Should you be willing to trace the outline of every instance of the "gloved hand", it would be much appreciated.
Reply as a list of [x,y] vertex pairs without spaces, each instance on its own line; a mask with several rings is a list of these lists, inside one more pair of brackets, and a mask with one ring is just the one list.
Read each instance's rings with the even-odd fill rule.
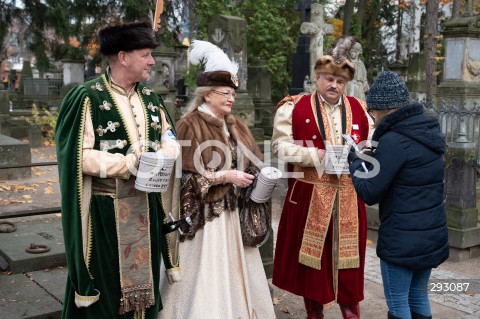
[[350,147],[350,148],[347,159],[349,164],[351,164],[354,160],[359,158],[354,147]]
[[374,149],[371,147],[365,147],[362,149],[362,153],[368,156],[373,157],[375,152],[374,153]]

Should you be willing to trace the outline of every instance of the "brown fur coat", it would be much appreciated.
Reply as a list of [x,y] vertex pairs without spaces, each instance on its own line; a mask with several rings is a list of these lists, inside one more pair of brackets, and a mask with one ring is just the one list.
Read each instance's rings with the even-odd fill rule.
[[[231,162],[231,153],[228,147],[228,139],[223,127],[223,121],[211,115],[195,110],[178,121],[176,125],[177,129],[178,140],[184,140],[191,141],[191,146],[183,146],[182,151],[182,169],[202,175],[195,166],[194,159],[200,155],[194,153],[200,151],[199,147],[203,142],[210,141],[221,142],[224,146],[223,148],[226,152],[216,146],[203,147],[200,158],[200,162],[197,166],[216,171],[223,169],[230,169]],[[232,138],[237,145],[237,149],[241,149],[243,154],[242,158],[237,158],[237,169],[244,171],[252,161],[245,155],[245,152],[250,152],[262,161],[263,157],[254,139],[252,134],[248,128],[239,117],[230,114],[225,117],[227,126]],[[223,198],[229,190],[230,184],[225,185],[217,185],[210,187],[208,195],[204,199],[205,202],[215,202]],[[218,157],[220,160],[218,164]]]

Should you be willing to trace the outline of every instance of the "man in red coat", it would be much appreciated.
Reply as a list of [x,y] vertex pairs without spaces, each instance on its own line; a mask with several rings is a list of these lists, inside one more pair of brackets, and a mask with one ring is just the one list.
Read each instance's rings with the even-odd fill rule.
[[288,180],[288,189],[278,230],[273,273],[273,283],[280,288],[304,297],[308,319],[323,318],[323,305],[335,300],[340,306],[343,318],[360,318],[359,302],[364,299],[364,272],[367,226],[365,205],[357,196],[347,171],[330,174],[325,171],[325,167],[331,159],[324,151],[332,145],[344,145],[342,134],[348,134],[358,143],[368,140],[370,125],[365,102],[343,94],[348,81],[354,78],[355,67],[346,57],[346,53],[354,43],[353,37],[340,38],[331,56],[326,55],[317,60],[315,66],[317,91],[312,94],[287,97],[280,102],[275,117],[272,141],[273,152],[281,159],[288,162],[289,171],[296,175]]

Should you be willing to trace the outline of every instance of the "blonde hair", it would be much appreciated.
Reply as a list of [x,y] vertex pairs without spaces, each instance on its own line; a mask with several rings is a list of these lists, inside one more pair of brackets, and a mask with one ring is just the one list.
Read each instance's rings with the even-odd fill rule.
[[194,92],[193,91],[194,98],[188,103],[186,112],[185,113],[182,117],[183,117],[196,110],[199,106],[205,102],[205,101],[204,97],[213,90],[213,86],[201,86],[196,88]]

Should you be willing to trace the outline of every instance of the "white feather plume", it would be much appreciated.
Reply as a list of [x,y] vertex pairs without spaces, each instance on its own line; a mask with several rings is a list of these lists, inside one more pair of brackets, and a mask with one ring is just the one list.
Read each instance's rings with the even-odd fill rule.
[[204,63],[205,72],[220,71],[227,71],[233,74],[237,74],[239,68],[238,63],[231,61],[224,51],[217,46],[209,42],[199,40],[195,40],[191,43],[190,50],[189,60],[191,64],[196,65],[202,62]]

